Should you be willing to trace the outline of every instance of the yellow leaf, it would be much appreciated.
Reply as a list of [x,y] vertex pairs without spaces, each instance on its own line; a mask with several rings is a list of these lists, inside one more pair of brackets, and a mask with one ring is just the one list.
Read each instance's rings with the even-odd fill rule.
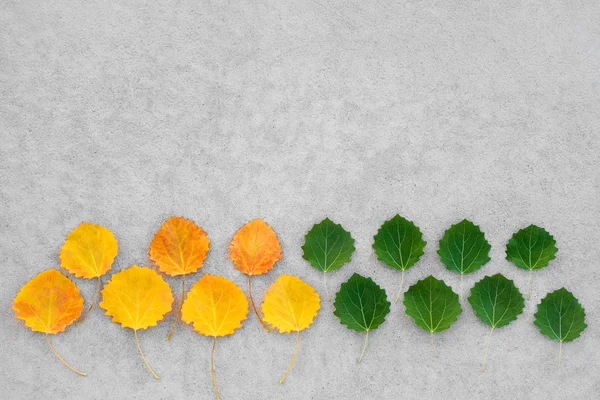
[[275,263],[281,258],[281,247],[275,231],[261,219],[254,219],[239,229],[234,235],[230,245],[230,257],[236,269],[248,275],[249,295],[251,304],[254,311],[261,324],[267,332],[269,329],[259,315],[253,299],[252,293],[251,276],[264,274],[273,268]]
[[167,312],[171,311],[173,300],[172,292],[169,286],[157,272],[147,267],[134,265],[113,275],[111,279],[102,290],[102,300],[100,307],[106,310],[106,314],[113,317],[113,322],[119,323],[125,328],[133,329],[138,349],[148,369],[156,379],[160,379],[152,370],[147,362],[139,344],[137,330],[157,325]]
[[279,330],[280,333],[297,332],[297,339],[296,348],[291,362],[286,372],[280,382],[282,384],[292,367],[296,357],[300,340],[300,331],[310,327],[320,308],[320,297],[313,287],[297,277],[290,275],[281,275],[269,288],[266,293],[264,301],[262,305],[262,311],[264,315],[264,320]]
[[116,239],[110,230],[102,226],[84,222],[71,231],[68,235],[61,249],[59,257],[63,268],[77,277],[89,279],[97,278],[97,289],[93,300],[79,322],[80,324],[84,320],[98,299],[101,285],[101,276],[110,270],[118,251],[118,245]]
[[165,221],[155,235],[150,245],[149,253],[151,261],[158,266],[160,271],[169,275],[174,276],[183,275],[181,301],[173,324],[167,338],[169,340],[181,315],[181,308],[185,291],[185,275],[191,273],[195,272],[202,267],[208,251],[210,242],[205,231],[192,221],[182,217],[171,217]]
[[214,370],[214,354],[217,336],[224,336],[233,334],[236,330],[242,326],[241,322],[246,319],[248,312],[248,303],[242,290],[232,281],[222,277],[209,274],[205,274],[192,288],[189,292],[182,308],[182,320],[189,324],[193,324],[194,329],[202,335],[214,337],[211,355],[211,368],[213,384],[216,398],[219,399]]
[[42,272],[25,284],[14,299],[13,308],[16,312],[16,317],[24,321],[26,326],[37,332],[45,333],[47,342],[54,354],[69,368],[80,375],[87,375],[70,366],[55,350],[48,338],[48,334],[55,334],[63,331],[77,319],[83,310],[84,300],[79,290],[73,281],[55,269],[49,269]]

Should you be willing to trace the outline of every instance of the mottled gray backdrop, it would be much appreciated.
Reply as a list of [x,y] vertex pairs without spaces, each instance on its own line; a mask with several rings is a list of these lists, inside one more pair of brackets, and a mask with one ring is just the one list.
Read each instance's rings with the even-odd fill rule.
[[[556,238],[560,253],[549,268],[534,273],[532,298],[520,319],[494,333],[486,373],[480,371],[488,328],[477,320],[467,302],[458,323],[436,338],[440,357],[435,359],[426,334],[403,316],[403,305],[394,304],[386,322],[373,334],[362,365],[357,363],[364,336],[346,329],[332,314],[332,304],[325,302],[313,326],[303,332],[299,357],[285,385],[278,384],[294,350],[294,335],[266,334],[252,314],[238,333],[218,341],[216,367],[222,399],[414,399],[597,398],[600,390],[599,275],[600,243],[600,4],[597,0],[419,1],[74,1],[4,1],[0,6],[0,187],[1,327],[0,397],[10,399],[149,399],[213,398],[209,364],[211,340],[180,324],[170,342],[164,340],[174,316],[171,312],[159,326],[140,333],[141,344],[161,380],[156,382],[142,364],[132,335],[95,308],[84,323],[52,338],[59,353],[89,376],[77,377],[52,356],[42,334],[31,332],[13,317],[12,301],[19,288],[38,272],[58,265],[58,252],[66,234],[82,220],[106,225],[118,237],[120,249],[113,272],[135,263],[148,264],[148,243],[163,220],[172,215],[188,216],[204,227],[213,243],[203,271],[227,276],[245,288],[245,277],[231,266],[226,249],[235,230],[254,217],[264,218],[280,235],[284,256],[272,272],[255,280],[257,299],[280,273],[294,273],[323,292],[321,275],[301,258],[301,244],[308,229],[327,215],[353,233],[357,249],[351,263],[329,276],[333,291],[355,271],[374,278],[393,296],[401,275],[375,260],[371,241],[381,223],[398,212],[420,226],[428,243],[423,259],[405,275],[409,285],[431,273],[458,288],[459,276],[442,268],[435,250],[446,227],[466,217],[480,225],[492,245],[491,262],[465,280],[465,289],[487,274],[502,272],[524,290],[528,273],[505,261],[505,244],[513,232],[534,222],[547,228]],[[565,285],[585,305],[589,327],[581,338],[564,346],[563,367],[556,369],[558,344],[541,335],[532,323],[536,305],[545,294]],[[88,302],[95,290],[95,282],[75,279]],[[178,297],[180,279],[168,279]]]

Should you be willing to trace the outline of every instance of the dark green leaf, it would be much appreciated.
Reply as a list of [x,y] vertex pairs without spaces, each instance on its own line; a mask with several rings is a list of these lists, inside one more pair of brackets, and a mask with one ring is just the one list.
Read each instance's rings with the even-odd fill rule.
[[508,279],[501,274],[496,274],[492,276],[487,276],[475,284],[471,291],[468,300],[479,319],[493,328],[502,327],[517,319],[524,309],[524,298],[515,285],[513,281]]
[[471,273],[479,269],[485,264],[490,261],[489,252],[491,247],[485,238],[484,234],[477,225],[475,225],[470,221],[465,219],[457,224],[451,226],[444,234],[443,238],[440,240],[438,253],[441,261],[448,269],[463,274]]
[[391,268],[402,271],[401,284],[396,300],[397,302],[401,292],[404,279],[404,271],[408,269],[414,265],[424,253],[424,248],[427,244],[422,238],[422,234],[419,228],[412,222],[396,214],[392,219],[384,222],[374,237],[373,248],[378,259]]
[[545,267],[555,258],[558,250],[554,238],[543,228],[533,225],[527,227],[516,232],[507,243],[506,255],[506,259],[513,262],[517,267],[528,270],[533,270]]
[[343,283],[335,298],[334,305],[335,308],[334,313],[340,320],[342,324],[353,330],[367,333],[363,350],[359,360],[361,360],[367,345],[369,331],[377,328],[384,322],[386,317],[390,310],[390,303],[387,299],[385,290],[378,286],[373,280],[354,273],[347,282]]
[[324,282],[328,300],[329,296],[325,279],[326,272],[338,269],[351,260],[351,256],[355,250],[354,241],[349,232],[344,230],[342,226],[333,222],[329,218],[325,218],[322,222],[315,224],[305,236],[305,242],[302,247],[303,253],[303,258],[309,262],[313,267],[323,272]]

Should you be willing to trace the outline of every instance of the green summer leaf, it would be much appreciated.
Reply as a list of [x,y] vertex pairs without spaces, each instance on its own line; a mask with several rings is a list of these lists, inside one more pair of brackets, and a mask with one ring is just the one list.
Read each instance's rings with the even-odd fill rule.
[[571,341],[579,337],[582,332],[586,329],[587,325],[585,322],[585,311],[575,296],[564,288],[562,288],[547,294],[541,301],[537,308],[535,316],[534,324],[539,328],[541,333],[550,338],[560,342],[558,362],[558,366],[560,366],[562,355],[562,343]]
[[431,344],[437,357],[437,351],[434,344],[433,337],[433,333],[442,331],[448,329],[458,318],[462,311],[458,296],[454,291],[441,280],[439,280],[430,275],[426,278],[417,282],[408,289],[404,295],[404,303],[406,310],[406,314],[413,318],[415,324],[425,330],[430,332]]
[[360,363],[364,354],[368,341],[368,337],[369,331],[377,328],[384,322],[386,317],[390,310],[390,303],[387,299],[386,292],[371,279],[354,273],[349,280],[342,284],[340,289],[337,293],[335,298],[334,305],[335,309],[333,313],[340,319],[340,322],[348,328],[360,332],[366,332],[365,340],[362,352],[358,361]]
[[311,229],[305,236],[305,242],[302,247],[303,253],[303,258],[309,262],[313,267],[323,272],[323,277],[327,298],[330,299],[326,281],[326,272],[341,268],[346,263],[350,261],[353,253],[355,251],[354,240],[349,232],[345,230],[342,226],[333,222],[328,218],[325,219],[319,223],[314,225]]
[[443,238],[440,240],[438,253],[441,261],[447,269],[462,274],[468,274],[477,271],[485,264],[490,261],[489,252],[491,247],[480,228],[468,220],[465,219],[457,224],[451,226],[444,234]]
[[396,300],[397,303],[401,293],[404,280],[404,271],[413,266],[420,258],[424,253],[424,248],[427,244],[422,238],[422,234],[419,228],[412,222],[396,214],[392,219],[384,222],[374,237],[373,248],[378,259],[391,268],[402,271],[401,283]]
[[539,269],[547,266],[551,260],[555,259],[558,249],[555,245],[556,243],[553,237],[543,228],[533,225],[527,227],[516,232],[507,243],[506,254],[506,259],[513,262],[518,267],[524,269],[529,270],[528,286],[528,300],[530,297],[531,274],[533,270]]
[[485,349],[482,371],[485,371],[486,363],[491,339],[494,329],[507,325],[518,317],[523,311],[525,305],[523,296],[519,291],[512,280],[508,279],[501,274],[496,274],[492,276],[487,276],[475,284],[471,290],[468,300],[478,318],[491,327],[487,342]]

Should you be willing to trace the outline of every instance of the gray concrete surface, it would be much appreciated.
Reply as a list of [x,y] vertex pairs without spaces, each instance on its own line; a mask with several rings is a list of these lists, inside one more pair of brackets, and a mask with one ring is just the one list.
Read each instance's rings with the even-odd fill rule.
[[[600,208],[600,3],[596,1],[307,1],[47,2],[6,0],[0,6],[0,184],[1,330],[0,397],[8,399],[212,399],[209,363],[211,341],[181,324],[170,342],[164,340],[174,315],[139,336],[149,360],[162,379],[155,382],[140,360],[131,331],[120,328],[96,307],[85,323],[53,338],[56,347],[67,360],[90,375],[77,377],[53,357],[41,334],[32,333],[13,317],[12,301],[20,286],[43,269],[58,266],[58,252],[67,233],[82,220],[109,226],[119,240],[120,251],[112,271],[148,261],[147,249],[153,233],[169,215],[185,215],[205,227],[213,244],[203,271],[227,276],[245,288],[245,277],[232,268],[226,246],[237,228],[256,216],[269,221],[281,238],[284,256],[271,273],[256,280],[257,299],[280,273],[295,273],[323,292],[321,276],[300,257],[304,233],[327,215],[353,233],[357,249],[352,262],[328,278],[334,290],[355,271],[372,277],[393,296],[401,275],[377,262],[371,248],[372,238],[382,222],[398,212],[419,224],[428,243],[423,260],[407,273],[407,285],[432,273],[457,288],[459,277],[443,268],[435,252],[445,228],[465,217],[480,224],[492,246],[492,262],[465,280],[465,289],[487,274],[504,273],[525,290],[527,273],[504,260],[505,243],[514,231],[531,223],[543,225],[558,239],[559,255],[549,268],[534,273],[532,298],[520,319],[494,333],[486,374],[480,372],[487,330],[463,300],[464,313],[454,327],[436,337],[440,357],[434,358],[426,333],[417,328],[396,303],[386,322],[373,334],[362,365],[356,363],[364,337],[341,326],[326,301],[313,326],[304,332],[297,362],[284,386],[278,383],[294,350],[294,335],[265,334],[252,314],[237,334],[218,341],[216,368],[222,399],[501,399],[598,398],[600,390],[599,276]],[[535,306],[547,292],[563,286],[574,292],[586,308],[589,329],[579,339],[564,346],[563,367],[556,369],[558,344],[539,334],[532,322]],[[94,282],[75,279],[88,301],[94,294]],[[178,296],[180,280],[168,279]]]

